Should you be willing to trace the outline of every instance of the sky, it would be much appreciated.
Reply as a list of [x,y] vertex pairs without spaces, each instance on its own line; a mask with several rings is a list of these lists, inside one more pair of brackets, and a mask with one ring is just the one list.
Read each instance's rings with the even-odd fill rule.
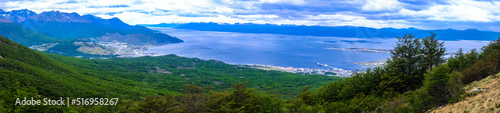
[[475,29],[500,32],[500,1],[496,0],[35,0],[0,0],[0,8],[7,11],[22,9],[27,9],[38,12],[58,10],[62,12],[75,12],[83,15],[90,14],[105,18],[117,17],[129,24],[185,23],[194,22],[240,23],[275,24],[315,25],[324,26],[360,26],[378,28],[407,28],[412,27],[422,29]]

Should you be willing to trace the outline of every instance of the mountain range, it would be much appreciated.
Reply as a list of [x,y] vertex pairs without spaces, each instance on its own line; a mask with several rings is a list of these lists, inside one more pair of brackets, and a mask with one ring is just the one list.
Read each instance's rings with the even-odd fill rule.
[[315,36],[344,37],[367,38],[394,38],[398,36],[402,36],[408,33],[413,34],[417,36],[428,36],[431,32],[436,33],[441,40],[494,40],[498,37],[500,37],[500,33],[491,31],[482,31],[475,29],[458,30],[452,29],[424,30],[411,27],[398,29],[394,28],[373,28],[369,27],[349,26],[316,26],[294,25],[287,25],[265,24],[243,23],[227,24],[229,23],[173,23],[151,24],[141,24],[139,25],[150,27],[170,27],[180,29],[189,29],[205,31],[217,31],[230,32],[253,33],[279,34],[290,35]]
[[84,15],[82,16],[76,13],[68,13],[57,11],[49,11],[38,14],[32,11],[25,9],[21,10],[13,10],[9,12],[0,11],[0,17],[19,24],[25,27],[48,35],[57,38],[64,39],[92,38],[101,41],[116,41],[125,42],[131,44],[142,44],[159,45],[171,43],[178,43],[183,41],[179,39],[162,33],[160,33],[141,26],[132,26],[125,23],[118,18],[104,19],[91,15]]
[[[182,40],[147,28],[142,26],[133,26],[125,23],[117,18],[105,19],[91,15],[80,15],[76,13],[68,13],[57,11],[52,11],[42,12],[38,14],[32,11],[25,9],[8,11],[0,10],[0,35],[7,37],[16,42],[29,47],[42,47],[42,49],[36,49],[49,52],[71,56],[83,56],[91,54],[104,55],[115,55],[115,48],[107,48],[95,43],[98,42],[117,42],[140,46],[147,45],[151,45],[155,46],[183,42]],[[94,52],[96,51],[105,51],[103,52]]]

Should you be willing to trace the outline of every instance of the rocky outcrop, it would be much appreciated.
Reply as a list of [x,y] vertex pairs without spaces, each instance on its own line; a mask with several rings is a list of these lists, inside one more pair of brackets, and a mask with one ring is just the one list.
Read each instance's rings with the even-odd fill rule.
[[11,23],[13,22],[2,18],[0,18],[0,23],[4,22],[5,23]]
[[40,21],[57,22],[69,22],[86,23],[91,23],[91,21],[84,18],[83,17],[76,13],[63,13],[59,11],[50,11],[46,12],[43,12],[35,16],[29,18],[32,20]]

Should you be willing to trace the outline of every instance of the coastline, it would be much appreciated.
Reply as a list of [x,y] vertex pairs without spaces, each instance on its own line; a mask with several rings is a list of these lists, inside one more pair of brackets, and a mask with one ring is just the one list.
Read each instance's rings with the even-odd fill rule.
[[350,70],[345,70],[340,68],[334,67],[329,67],[332,69],[327,69],[307,68],[301,68],[289,67],[275,66],[271,65],[251,64],[232,64],[234,65],[238,65],[238,66],[251,68],[264,70],[273,71],[277,71],[293,73],[306,75],[311,74],[316,74],[329,76],[346,77],[350,77],[352,76],[354,72]]

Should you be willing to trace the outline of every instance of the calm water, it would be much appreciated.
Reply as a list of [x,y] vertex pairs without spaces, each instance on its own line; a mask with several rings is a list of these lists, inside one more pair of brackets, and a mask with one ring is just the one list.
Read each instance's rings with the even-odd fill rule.
[[[389,49],[394,47],[396,40],[395,38],[384,39],[380,38],[372,38],[368,39],[354,38],[325,37],[305,36],[299,36],[272,34],[239,33],[227,32],[201,31],[192,30],[165,28],[151,28],[181,39],[185,41],[184,43],[172,44],[151,48],[147,51],[162,54],[175,54],[179,56],[204,59],[213,59],[235,64],[256,64],[271,65],[289,67],[322,68],[316,65],[318,63],[327,64],[331,66],[350,70],[363,69],[369,67],[355,64],[355,62],[363,62],[387,59],[391,55],[387,53],[380,53],[360,52],[329,49],[324,49],[329,47],[350,48],[366,48]],[[487,41],[451,41],[445,42],[448,50],[456,51],[461,47],[467,50],[474,48],[480,47],[487,44]]]

